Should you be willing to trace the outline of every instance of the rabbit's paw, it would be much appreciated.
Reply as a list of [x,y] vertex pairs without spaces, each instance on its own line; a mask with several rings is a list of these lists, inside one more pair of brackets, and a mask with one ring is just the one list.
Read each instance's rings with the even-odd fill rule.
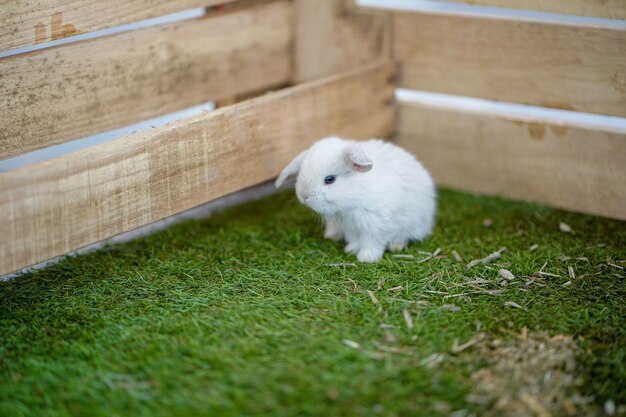
[[325,227],[324,236],[324,238],[334,241],[338,241],[342,240],[343,236],[341,231],[338,227],[334,222],[328,222]]
[[397,242],[392,242],[388,244],[388,249],[393,252],[401,251],[402,250],[406,249],[408,242],[406,241],[401,241]]
[[355,242],[351,242],[345,246],[344,251],[347,253],[355,255],[359,252],[360,249],[358,243]]
[[379,261],[382,257],[384,253],[384,248],[370,247],[360,249],[357,254],[357,258],[360,262],[367,263],[374,263]]

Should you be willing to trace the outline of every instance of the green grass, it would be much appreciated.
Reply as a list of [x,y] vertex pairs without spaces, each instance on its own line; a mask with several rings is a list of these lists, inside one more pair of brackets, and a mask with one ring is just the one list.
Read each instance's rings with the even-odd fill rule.
[[[206,220],[183,223],[149,237],[87,255],[67,259],[53,266],[0,285],[0,416],[141,416],[350,415],[427,416],[458,409],[481,410],[464,402],[471,388],[470,373],[482,365],[469,349],[430,368],[419,363],[433,353],[449,353],[455,338],[462,342],[477,334],[477,322],[486,333],[506,338],[525,327],[574,336],[582,348],[578,359],[586,395],[594,395],[598,404],[610,398],[620,405],[626,403],[626,288],[625,271],[606,263],[625,266],[626,223],[523,204],[442,190],[436,233],[426,242],[412,245],[403,253],[414,254],[415,259],[399,259],[387,254],[379,264],[342,268],[326,264],[357,261],[342,252],[342,244],[322,240],[318,218],[286,193],[235,208]],[[475,290],[463,284],[465,277],[494,281],[482,287],[504,291],[499,295],[482,294],[448,298],[444,296]],[[497,261],[465,270],[467,261],[484,257],[504,245],[510,250]],[[546,287],[523,284],[547,262],[544,271],[561,277],[545,276]],[[504,288],[497,284],[499,268],[505,266],[518,278]],[[447,257],[418,264],[422,252],[439,249]],[[378,352],[376,343],[408,350],[409,355]],[[402,315],[405,308],[412,313],[415,328],[408,330]],[[567,265],[573,267],[578,278],[567,286]],[[362,344],[362,352],[342,344],[343,338]],[[575,234],[559,232],[559,222],[570,224]],[[455,248],[465,259],[461,265],[449,254]],[[375,305],[365,291],[374,290],[381,304]],[[509,300],[523,306],[523,310],[504,306]],[[380,328],[381,323],[399,326],[390,330]],[[485,217],[493,220],[493,226],[483,226]],[[402,285],[403,289],[392,293],[388,289]],[[454,303],[460,311],[443,307]],[[564,254],[572,258],[566,261],[557,259]],[[428,302],[410,304],[399,300]]]

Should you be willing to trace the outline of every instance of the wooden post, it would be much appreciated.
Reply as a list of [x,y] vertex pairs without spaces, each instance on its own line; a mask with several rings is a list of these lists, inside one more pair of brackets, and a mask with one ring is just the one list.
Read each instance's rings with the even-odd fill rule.
[[391,30],[391,19],[386,13],[357,10],[353,0],[295,0],[295,23],[294,83],[300,83],[336,74],[390,56]]

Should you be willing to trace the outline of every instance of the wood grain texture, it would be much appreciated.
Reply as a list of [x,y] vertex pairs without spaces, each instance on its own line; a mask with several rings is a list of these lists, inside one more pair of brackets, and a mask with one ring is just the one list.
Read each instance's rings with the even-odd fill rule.
[[25,152],[120,127],[203,103],[284,84],[291,79],[292,3],[283,1],[207,18],[161,26],[8,58],[0,61],[0,159]]
[[391,21],[388,15],[376,12],[366,12],[356,8],[352,0],[294,0],[296,20],[295,27],[295,47],[294,82],[299,83],[325,77],[382,59],[390,57]]
[[348,74],[283,90],[145,132],[140,132],[114,141],[0,175],[0,237],[0,275],[22,268],[182,211],[221,196],[273,178],[298,153],[317,139],[333,134],[356,138],[386,137],[393,127],[394,107],[391,63],[380,63]]
[[626,220],[626,135],[571,127],[524,122],[515,119],[466,113],[450,109],[436,109],[424,105],[400,103],[397,143],[413,151],[430,171],[438,184],[477,193],[543,203],[562,208]]
[[178,12],[193,8],[210,6],[233,2],[238,0],[181,0],[177,1],[167,0],[77,0],[52,1],[41,0],[4,0],[0,9],[0,51],[15,49],[30,45],[43,43],[80,34],[108,28]]
[[521,0],[446,0],[450,2],[464,3],[476,5],[501,7],[526,10],[565,14],[613,19],[626,19],[626,3],[622,0]]
[[520,103],[620,116],[626,116],[626,31],[480,18],[432,15],[416,13],[394,13],[394,58],[400,62],[399,83],[401,87]]

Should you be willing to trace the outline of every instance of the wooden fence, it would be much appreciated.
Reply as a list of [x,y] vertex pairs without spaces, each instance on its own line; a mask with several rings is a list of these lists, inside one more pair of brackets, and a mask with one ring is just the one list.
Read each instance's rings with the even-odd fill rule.
[[[294,155],[320,137],[333,134],[354,138],[385,137],[413,151],[431,171],[439,184],[466,190],[545,203],[564,208],[626,219],[626,123],[626,40],[626,29],[618,24],[574,23],[435,13],[389,6],[359,7],[347,0],[143,0],[139,1],[85,0],[38,2],[8,0],[0,10],[0,51],[37,45],[45,48],[0,58],[0,160],[127,125],[213,100],[223,108],[0,174],[0,276],[155,221],[219,197],[273,178]],[[453,107],[393,100],[395,87],[612,116],[611,128]],[[626,4],[621,1],[577,1],[486,0],[470,3],[617,19],[626,19]],[[62,44],[47,43],[194,7],[208,7],[203,17]]]

